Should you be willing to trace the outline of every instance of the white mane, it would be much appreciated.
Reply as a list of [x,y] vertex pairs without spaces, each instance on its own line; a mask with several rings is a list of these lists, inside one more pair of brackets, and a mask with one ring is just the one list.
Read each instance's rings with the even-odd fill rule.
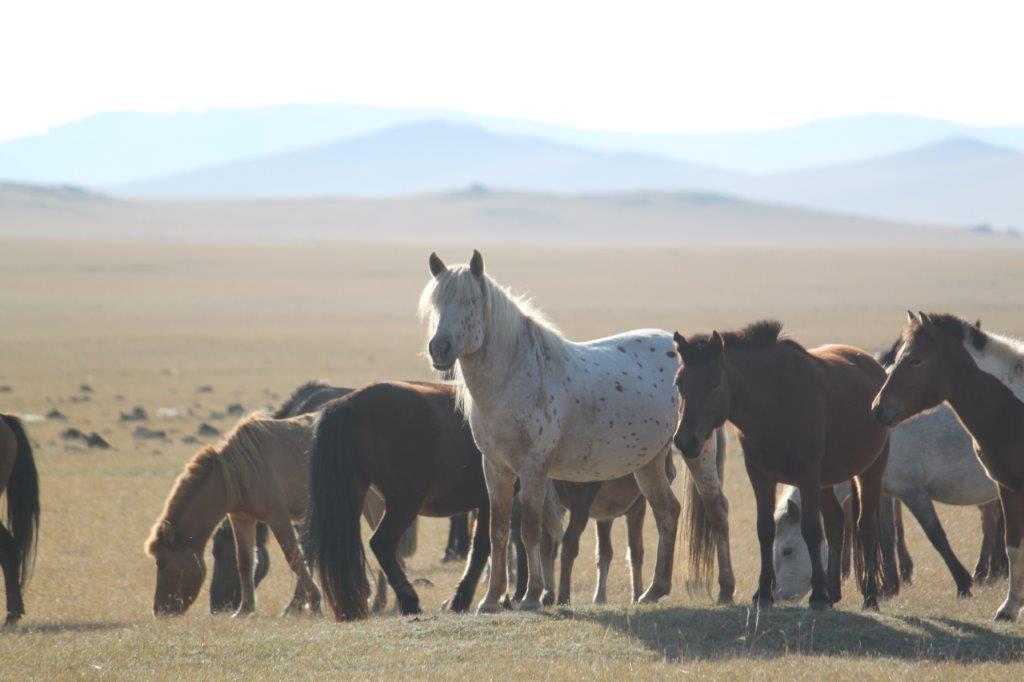
[[1024,400],[1024,341],[1012,337],[985,331],[986,342],[983,349],[977,349],[971,341],[969,333],[966,335],[965,346],[980,369],[994,376],[1002,382],[1020,399]]
[[[420,297],[418,311],[420,318],[428,321],[428,340],[438,323],[438,310],[450,304],[470,305],[475,297],[482,295],[485,332],[484,346],[498,357],[512,358],[515,352],[534,354],[542,385],[549,365],[553,363],[562,364],[568,357],[568,342],[561,333],[529,299],[515,295],[485,274],[480,278],[474,276],[467,265],[452,265],[428,282]],[[454,371],[453,382],[456,388],[457,403],[463,414],[468,415],[471,408],[471,397],[466,387],[459,361]],[[542,402],[546,401],[546,391],[540,390]]]

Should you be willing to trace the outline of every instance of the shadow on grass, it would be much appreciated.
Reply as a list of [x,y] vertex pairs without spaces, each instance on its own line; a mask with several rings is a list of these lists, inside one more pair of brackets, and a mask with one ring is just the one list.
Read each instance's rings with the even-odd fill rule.
[[67,623],[43,624],[37,625],[21,625],[7,629],[0,629],[0,634],[5,632],[23,634],[54,634],[100,632],[118,630],[133,627],[131,623],[117,622],[71,622]]
[[774,658],[792,655],[857,657],[872,658],[886,657],[915,661],[1005,662],[1024,660],[1024,631],[1006,632],[1004,626],[992,627],[951,619],[926,619],[898,615],[858,613],[838,610],[820,613],[800,607],[778,607],[758,612],[748,607],[716,608],[679,608],[642,609],[626,612],[560,610],[553,617],[572,618],[596,623],[640,642],[650,650],[670,661],[689,659]]

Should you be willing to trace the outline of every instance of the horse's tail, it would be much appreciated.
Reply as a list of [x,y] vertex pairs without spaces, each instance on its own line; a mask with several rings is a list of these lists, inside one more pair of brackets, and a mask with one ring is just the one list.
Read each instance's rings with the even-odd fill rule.
[[16,555],[19,566],[19,584],[23,588],[27,582],[31,567],[34,562],[34,548],[37,539],[40,510],[40,505],[38,475],[30,442],[19,419],[8,415],[0,415],[3,420],[14,433],[17,447],[13,468],[6,487],[7,501],[7,518],[13,538]]
[[418,516],[413,518],[412,522],[400,539],[397,549],[397,556],[404,559],[413,556],[417,550],[418,540]]
[[[854,570],[862,593],[864,592],[868,579],[866,550],[863,544],[859,530],[859,523],[862,507],[861,493],[862,485],[859,478],[851,489],[851,513],[853,529],[853,554]],[[875,550],[874,573],[875,582],[879,587],[879,596],[882,595],[885,582],[885,577],[883,568],[884,558],[880,524],[876,516],[876,546]]]
[[360,516],[363,504],[358,486],[352,434],[356,417],[354,407],[348,400],[330,407],[322,414],[316,425],[309,466],[309,504],[307,514],[305,547],[311,564],[317,569],[324,594],[338,621],[367,618],[370,587],[366,573],[366,560],[361,535]]
[[[693,476],[687,467],[687,481],[684,494],[684,513],[686,517],[685,531],[689,573],[686,583],[688,591],[692,594],[700,589],[709,594],[714,576],[714,570],[717,547],[712,524]],[[715,431],[716,447],[716,466],[720,484],[724,482],[724,469],[726,454],[725,429],[721,427]]]

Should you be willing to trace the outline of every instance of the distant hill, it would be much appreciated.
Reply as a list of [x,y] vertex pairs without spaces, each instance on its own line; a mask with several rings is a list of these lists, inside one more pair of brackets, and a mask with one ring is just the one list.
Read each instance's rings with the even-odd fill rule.
[[155,198],[275,198],[329,196],[379,196],[430,193],[478,183],[523,191],[566,192],[727,188],[740,181],[738,174],[668,158],[635,153],[598,152],[537,138],[496,134],[479,127],[440,121],[430,121],[403,125],[353,139],[113,188],[117,194]]
[[924,243],[931,248],[1024,248],[1024,241],[999,234],[980,234],[966,230],[941,230],[754,202],[712,193],[656,193],[558,194],[497,192],[478,185],[456,192],[399,198],[220,201],[149,201],[120,199],[58,188],[0,186],[0,237],[136,239],[236,242],[287,242],[338,241],[405,244],[500,243],[598,245],[662,245],[675,248],[695,246],[746,246],[796,248],[917,248]]
[[954,138],[901,153],[850,163],[757,177],[734,188],[745,196],[832,211],[850,212],[889,219],[941,225],[961,225],[992,224],[1002,227],[1024,228],[1024,153],[967,138]]
[[119,112],[97,114],[37,135],[0,143],[0,178],[39,183],[71,183],[96,187],[119,185],[339,141],[426,119],[479,126],[493,133],[545,138],[550,141],[605,152],[631,152],[656,155],[743,172],[761,173],[792,170],[804,167],[847,162],[892,153],[954,137],[968,137],[1024,151],[1024,127],[974,127],[914,116],[878,114],[815,121],[799,126],[765,131],[703,134],[669,133],[636,133],[583,129],[524,120],[429,109],[380,107],[337,103],[329,104],[293,104],[250,109],[163,113]]

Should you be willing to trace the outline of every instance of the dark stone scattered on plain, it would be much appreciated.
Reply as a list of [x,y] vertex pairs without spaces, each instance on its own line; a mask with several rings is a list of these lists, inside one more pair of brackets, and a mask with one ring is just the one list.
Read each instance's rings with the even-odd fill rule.
[[141,439],[166,439],[166,432],[163,430],[153,430],[143,426],[138,426],[133,430],[132,435],[134,438]]
[[66,416],[55,407],[45,414],[46,419],[51,420],[57,420],[66,421]]
[[227,414],[236,417],[244,416],[246,412],[244,406],[239,403],[233,403],[227,407]]
[[199,436],[209,437],[213,437],[220,436],[220,431],[214,427],[204,422],[199,427],[197,431]]
[[122,422],[139,421],[144,421],[149,419],[147,410],[141,406],[136,406],[128,412],[123,412],[119,415]]
[[197,387],[196,392],[199,393],[212,393],[214,389],[209,385],[204,385]]

